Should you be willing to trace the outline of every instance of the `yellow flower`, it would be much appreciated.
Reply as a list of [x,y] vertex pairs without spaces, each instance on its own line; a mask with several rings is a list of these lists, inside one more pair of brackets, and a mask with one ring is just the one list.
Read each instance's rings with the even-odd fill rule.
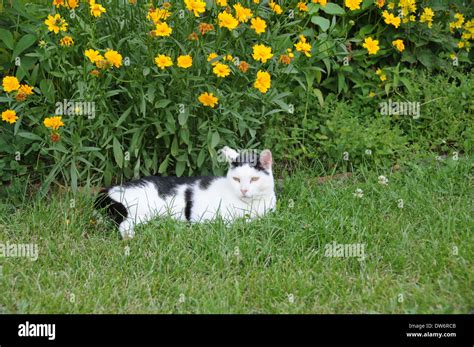
[[58,34],[60,30],[61,31],[67,31],[67,29],[68,23],[62,18],[61,18],[60,14],[55,14],[54,16],[48,15],[48,18],[43,22],[48,26],[48,30],[53,32],[56,34]]
[[274,12],[278,15],[279,15],[283,12],[281,6],[272,1],[269,1],[269,5],[273,12]]
[[260,91],[260,92],[265,93],[267,92],[271,85],[271,77],[269,73],[265,71],[258,71],[256,80],[254,84],[254,87]]
[[244,23],[248,22],[248,21],[252,16],[253,15],[251,11],[251,9],[243,7],[240,3],[236,3],[238,4],[233,5],[233,7],[236,13],[236,17],[239,22]]
[[18,93],[23,95],[28,96],[32,94],[33,94],[33,87],[32,87],[28,85],[24,84],[20,86]]
[[53,5],[58,8],[58,7],[63,6],[65,6],[64,1],[65,0],[53,0],[52,5]]
[[165,22],[161,22],[157,24],[156,25],[155,29],[153,32],[154,35],[163,37],[170,36],[172,32],[172,28]]
[[172,59],[168,56],[161,54],[156,57],[155,58],[155,63],[158,67],[162,69],[162,70],[173,65]]
[[61,38],[60,43],[61,46],[68,46],[68,47],[73,45],[74,43],[74,42],[71,36],[63,36],[65,37]]
[[311,44],[307,43],[305,36],[301,35],[299,38],[299,42],[294,45],[296,50],[300,52],[303,52],[307,57],[311,57],[311,51],[312,47]]
[[387,4],[387,8],[391,10],[393,10],[395,6],[396,5],[392,2],[390,2]]
[[376,73],[379,77],[381,81],[385,81],[387,78],[385,74],[384,75],[382,71],[379,67],[376,71]]
[[19,82],[17,78],[13,76],[7,76],[3,78],[2,82],[3,88],[5,92],[9,93],[13,91],[17,91],[20,87],[20,86]]
[[210,53],[207,58],[207,61],[210,62],[212,61],[211,65],[215,65],[219,62],[217,62],[218,55],[215,53]]
[[5,111],[3,111],[1,116],[3,121],[13,124],[17,121],[18,117],[16,115],[16,111],[9,109]]
[[189,68],[192,66],[193,60],[191,56],[189,55],[182,55],[177,58],[177,66],[183,68]]
[[345,6],[349,8],[349,9],[353,11],[362,8],[360,7],[362,0],[345,0]]
[[403,52],[405,48],[403,40],[399,39],[392,41],[392,45],[400,52]]
[[62,121],[62,117],[60,116],[55,116],[44,119],[44,123],[45,127],[56,131],[57,130],[62,126],[64,126],[64,124]]
[[193,12],[195,17],[198,17],[200,14],[205,12],[206,4],[204,1],[198,0],[184,0],[186,7],[189,11]]
[[224,7],[228,5],[227,0],[216,0],[217,5],[218,5],[222,7]]
[[116,51],[114,50],[108,50],[104,55],[105,58],[109,63],[117,68],[121,67],[122,65],[122,55]]
[[227,65],[220,63],[216,63],[213,69],[213,73],[219,77],[222,78],[224,78],[230,75],[230,69]]
[[377,53],[379,50],[380,49],[378,40],[375,40],[370,37],[366,38],[363,44],[363,47],[366,48],[369,54],[369,55],[373,55]]
[[327,0],[312,0],[313,3],[318,4],[318,3],[323,7],[325,7],[327,4]]
[[464,16],[460,13],[456,13],[454,17],[457,19],[455,22],[451,22],[449,26],[450,26],[450,30],[452,31],[455,29],[461,29],[464,22]]
[[100,17],[104,12],[105,14],[106,10],[102,5],[94,3],[90,5],[90,13],[95,17]]
[[258,44],[253,46],[253,55],[252,55],[255,60],[260,61],[263,63],[265,63],[270,59],[273,57],[272,50],[272,48],[264,45],[262,44]]
[[401,18],[392,14],[385,10],[386,11],[383,11],[382,15],[384,18],[385,23],[390,25],[390,24],[397,28],[399,27],[401,22]]
[[378,8],[382,8],[385,4],[385,0],[376,0],[376,4]]
[[16,101],[20,102],[26,100],[26,99],[28,96],[33,94],[33,87],[24,84],[22,85],[21,85],[16,96],[15,97]]
[[212,93],[204,92],[206,93],[202,93],[198,98],[199,102],[205,106],[207,106],[213,108],[218,104],[218,98],[213,95],[213,93]]
[[303,2],[298,2],[297,7],[298,10],[302,12],[307,12],[308,10],[307,4]]
[[103,58],[98,51],[91,49],[87,49],[84,54],[92,63],[95,63],[101,60],[103,60]]
[[251,28],[259,35],[265,32],[267,25],[265,21],[259,17],[257,17],[251,19]]
[[407,17],[410,13],[414,13],[416,10],[416,0],[401,0],[399,1],[399,5],[403,17]]
[[426,7],[420,17],[420,22],[424,23],[424,22],[428,23],[428,27],[431,28],[434,15],[434,13],[432,9],[428,7]]
[[238,20],[233,17],[232,14],[225,12],[220,12],[218,16],[218,23],[220,28],[224,27],[230,30],[231,30],[235,29],[238,25],[239,24]]
[[77,8],[79,4],[79,0],[68,0],[67,3],[68,3],[68,7],[71,9],[73,9]]
[[150,11],[147,16],[147,19],[151,19],[155,25],[159,23],[160,21],[168,19],[171,15],[171,12],[166,9],[160,9],[158,8],[153,11]]

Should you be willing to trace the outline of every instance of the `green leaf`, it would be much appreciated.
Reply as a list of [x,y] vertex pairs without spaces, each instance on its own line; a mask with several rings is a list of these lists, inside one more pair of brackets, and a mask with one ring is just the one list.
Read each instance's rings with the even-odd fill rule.
[[20,138],[21,137],[31,140],[39,141],[43,141],[43,139],[37,135],[32,133],[26,132],[20,132],[17,134]]
[[323,31],[327,31],[330,25],[330,21],[327,19],[323,17],[318,16],[314,16],[311,18],[311,22],[319,26]]
[[316,96],[321,107],[324,107],[324,98],[321,90],[317,88],[315,88],[313,89],[315,96],[316,94]]
[[413,94],[413,87],[409,80],[404,77],[400,77],[400,80],[402,83],[406,88],[410,94]]
[[156,108],[164,108],[170,104],[171,102],[171,100],[167,99],[162,99],[164,100],[160,100],[156,102],[155,107]]
[[198,155],[197,161],[197,165],[199,169],[202,165],[205,159],[205,155],[206,155],[204,148],[203,150],[202,148]]
[[178,116],[178,121],[181,126],[185,125],[187,121],[188,117],[188,114],[186,113],[180,113]]
[[424,50],[422,51],[421,51],[416,55],[418,60],[426,67],[428,68],[432,68],[434,65],[434,57],[432,52],[428,50]]
[[345,12],[343,8],[337,4],[333,3],[327,3],[326,6],[322,7],[322,10],[326,13],[332,15],[341,15],[345,14]]
[[11,50],[13,50],[14,44],[14,39],[12,33],[9,31],[4,29],[0,29],[0,39],[5,45],[5,46]]
[[214,148],[217,146],[220,141],[220,137],[219,133],[215,132],[212,135],[211,143],[211,147]]
[[175,158],[178,154],[179,149],[178,145],[178,141],[176,136],[174,136],[173,141],[171,147],[171,153]]
[[178,161],[176,165],[176,176],[181,177],[184,172],[186,166],[186,162],[182,161]]
[[124,158],[122,149],[119,141],[114,136],[113,141],[113,152],[115,160],[119,168],[123,168],[123,160]]
[[71,163],[70,171],[71,185],[72,191],[75,192],[77,191],[78,183],[78,178],[76,165],[74,159]]
[[115,125],[115,127],[118,127],[127,117],[130,113],[132,109],[133,106],[130,106],[127,110],[123,112],[123,113],[117,121]]
[[158,172],[161,174],[165,173],[168,167],[169,163],[169,156],[167,156],[164,161],[163,161],[159,167]]
[[19,56],[22,52],[34,44],[37,40],[35,36],[31,34],[27,34],[21,38],[15,47],[13,53],[13,59],[14,59]]
[[51,80],[47,79],[43,79],[40,83],[40,88],[41,92],[49,102],[54,102],[55,98],[55,91],[54,86]]

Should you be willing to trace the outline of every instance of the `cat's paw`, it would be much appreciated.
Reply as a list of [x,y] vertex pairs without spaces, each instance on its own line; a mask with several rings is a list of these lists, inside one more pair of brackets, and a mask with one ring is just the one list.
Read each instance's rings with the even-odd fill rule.
[[122,222],[119,227],[119,230],[123,239],[124,240],[128,240],[133,238],[135,234],[134,229],[134,224],[132,221],[126,220]]

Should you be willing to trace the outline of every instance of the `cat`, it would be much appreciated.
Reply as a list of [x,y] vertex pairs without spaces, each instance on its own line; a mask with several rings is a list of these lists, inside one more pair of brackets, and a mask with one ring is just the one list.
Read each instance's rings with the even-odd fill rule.
[[271,151],[267,149],[258,154],[252,151],[246,151],[238,152],[226,146],[220,152],[221,157],[230,164],[226,176],[169,177],[149,176],[119,185],[101,189],[95,203],[95,209],[104,209],[118,227],[121,236],[125,239],[133,238],[135,234],[135,225],[145,223],[158,216],[169,216],[177,220],[188,221],[192,223],[218,219],[219,218],[228,224],[238,218],[255,219],[275,209],[276,197],[274,190],[274,180],[272,170],[273,160]]

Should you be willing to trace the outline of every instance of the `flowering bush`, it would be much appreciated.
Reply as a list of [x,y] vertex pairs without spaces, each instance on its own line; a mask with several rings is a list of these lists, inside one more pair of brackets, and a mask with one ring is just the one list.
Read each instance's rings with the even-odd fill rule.
[[[56,180],[64,180],[76,188],[79,183],[103,178],[108,185],[121,174],[127,178],[154,173],[193,174],[222,173],[216,150],[224,144],[236,147],[278,146],[283,140],[272,127],[298,120],[316,122],[328,96],[336,96],[361,100],[389,96],[411,86],[408,76],[416,66],[436,69],[459,68],[469,69],[471,65],[471,43],[474,36],[473,8],[458,0],[447,6],[440,1],[417,1],[413,0],[275,1],[188,0],[171,2],[53,0],[49,5],[29,3],[24,5],[17,1],[3,9],[0,33],[0,62],[2,66],[0,171],[4,180],[10,180],[13,175],[35,172],[45,176],[44,187]],[[380,120],[376,124],[391,123]]]

